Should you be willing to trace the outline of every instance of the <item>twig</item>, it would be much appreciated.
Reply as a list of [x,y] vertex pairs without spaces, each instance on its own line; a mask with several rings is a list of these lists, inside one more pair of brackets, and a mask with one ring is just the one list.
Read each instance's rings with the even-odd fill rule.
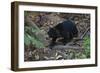
[[83,39],[83,38],[89,30],[90,28],[89,26],[84,33],[83,32],[83,36],[82,34],[80,38]]
[[84,37],[89,30],[90,28],[89,26],[86,30],[80,37],[74,38],[73,39],[74,43],[76,41],[83,40]]

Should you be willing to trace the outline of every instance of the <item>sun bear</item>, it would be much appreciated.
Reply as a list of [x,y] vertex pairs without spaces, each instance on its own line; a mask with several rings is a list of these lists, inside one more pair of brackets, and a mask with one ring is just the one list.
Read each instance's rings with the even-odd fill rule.
[[49,37],[53,40],[51,40],[51,44],[54,45],[56,44],[56,40],[59,38],[62,38],[62,42],[64,45],[71,41],[73,38],[78,36],[78,31],[76,26],[75,23],[74,23],[70,20],[66,20],[68,21],[65,21],[61,23],[60,23],[55,26],[51,28],[49,28],[48,33]]

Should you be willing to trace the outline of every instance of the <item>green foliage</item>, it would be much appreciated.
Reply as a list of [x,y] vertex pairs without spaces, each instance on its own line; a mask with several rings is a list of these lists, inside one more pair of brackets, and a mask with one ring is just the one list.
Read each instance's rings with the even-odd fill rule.
[[90,37],[89,36],[85,36],[83,41],[83,45],[85,49],[84,52],[84,53],[86,56],[86,58],[90,58]]
[[39,29],[32,26],[25,26],[24,29],[24,42],[26,46],[27,44],[27,46],[31,44],[32,42],[32,46],[33,45],[37,48],[44,48],[45,47],[43,42],[39,36],[37,35],[35,35],[41,31]]
[[82,52],[77,52],[77,54],[74,50],[73,52],[73,54],[72,58],[79,59],[91,58],[90,57],[90,37],[89,36],[85,36],[83,40],[83,45],[84,51]]

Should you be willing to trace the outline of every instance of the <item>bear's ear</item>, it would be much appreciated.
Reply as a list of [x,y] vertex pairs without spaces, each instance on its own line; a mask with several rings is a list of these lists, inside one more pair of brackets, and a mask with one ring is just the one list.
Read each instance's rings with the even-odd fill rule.
[[51,26],[50,24],[49,28],[53,28],[52,24]]
[[49,29],[54,30],[55,30],[55,27],[49,27]]
[[51,27],[49,27],[49,30],[53,28]]
[[50,25],[49,29],[53,28],[51,27]]

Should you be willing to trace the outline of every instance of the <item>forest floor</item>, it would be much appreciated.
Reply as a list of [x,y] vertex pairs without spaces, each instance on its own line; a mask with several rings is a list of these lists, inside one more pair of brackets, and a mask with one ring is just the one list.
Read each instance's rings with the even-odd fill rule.
[[[90,58],[90,15],[88,14],[82,14],[66,13],[54,13],[46,12],[48,13],[44,12],[34,12],[26,11],[25,14],[25,26],[24,30],[25,30],[24,36],[24,40],[25,46],[24,44],[25,49],[24,54],[24,60],[27,61],[33,61],[50,60],[61,60],[65,59],[63,60],[72,59],[81,59]],[[49,45],[51,41],[50,37],[48,40],[46,39],[48,36],[47,32],[51,26],[52,27],[53,27],[62,22],[66,20],[68,20],[68,19],[75,23],[78,30],[78,36],[79,37],[75,38],[65,45],[62,45],[62,43],[58,41],[57,41],[55,46],[51,49],[50,48],[48,45]],[[35,38],[36,36],[37,40],[33,38]]]

